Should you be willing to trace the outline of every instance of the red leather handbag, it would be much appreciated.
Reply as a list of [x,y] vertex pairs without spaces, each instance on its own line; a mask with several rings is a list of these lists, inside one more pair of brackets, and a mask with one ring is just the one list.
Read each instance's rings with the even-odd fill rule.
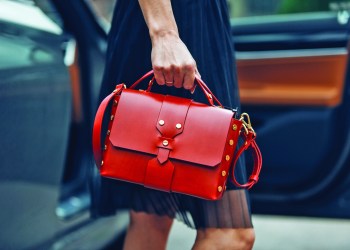
[[[93,147],[95,160],[102,176],[143,185],[149,188],[170,192],[180,193],[211,200],[215,200],[221,198],[225,189],[229,173],[234,184],[243,188],[251,188],[258,180],[262,162],[261,154],[255,140],[255,133],[250,124],[248,114],[243,114],[240,119],[236,119],[236,112],[224,108],[201,79],[196,78],[196,82],[206,96],[210,105],[199,103],[192,100],[168,95],[163,95],[150,92],[154,78],[150,82],[147,90],[141,91],[133,89],[146,78],[154,74],[150,71],[128,88],[123,84],[119,84],[113,92],[103,100],[98,109],[95,119],[93,131]],[[254,167],[247,183],[239,184],[236,180],[234,174],[234,167],[239,156],[248,148],[252,149],[254,160]],[[106,107],[112,100],[113,102],[109,125],[104,144],[101,148],[101,132],[102,122]],[[241,135],[244,140],[243,146],[236,151],[237,142]]]

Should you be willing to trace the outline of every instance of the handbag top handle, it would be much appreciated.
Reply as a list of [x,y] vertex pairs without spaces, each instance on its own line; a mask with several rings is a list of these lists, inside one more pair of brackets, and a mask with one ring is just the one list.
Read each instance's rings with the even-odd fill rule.
[[[196,75],[195,78],[195,84],[193,88],[189,90],[192,94],[193,93],[197,85],[201,88],[207,99],[210,104],[210,105],[215,106],[214,104],[214,100],[218,106],[223,107],[223,106],[220,102],[216,97],[205,83]],[[130,89],[135,89],[138,84],[147,78],[151,76],[153,76],[149,83],[148,87],[146,91],[149,92],[150,92],[151,89],[154,82],[154,74],[153,70],[150,71],[146,73],[146,74],[136,81],[130,86]]]

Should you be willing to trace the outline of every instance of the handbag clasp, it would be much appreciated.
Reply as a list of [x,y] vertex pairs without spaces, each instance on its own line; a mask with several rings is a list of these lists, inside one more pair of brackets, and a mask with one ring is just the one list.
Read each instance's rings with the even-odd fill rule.
[[251,124],[251,123],[250,119],[249,114],[245,113],[242,113],[239,120],[242,122],[242,125],[247,135],[250,133],[253,133],[254,137],[256,134]]

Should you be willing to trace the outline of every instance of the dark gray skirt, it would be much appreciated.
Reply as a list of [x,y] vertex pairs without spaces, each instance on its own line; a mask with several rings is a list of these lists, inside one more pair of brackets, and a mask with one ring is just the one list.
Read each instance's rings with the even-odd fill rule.
[[[99,215],[104,216],[113,214],[119,209],[128,209],[161,215],[167,215],[173,218],[178,218],[192,228],[245,228],[252,227],[248,194],[245,190],[238,189],[228,181],[227,190],[220,201],[209,201],[184,195],[151,190],[138,185],[105,178],[101,178],[97,198],[94,202]],[[225,107],[232,108],[239,108],[239,99],[231,32],[226,0],[173,0],[172,5],[181,38],[188,48],[195,60],[202,78]],[[118,83],[125,83],[129,86],[152,68],[151,61],[151,43],[147,27],[137,0],[118,0],[115,9],[111,30],[109,34],[106,66],[101,91],[100,100],[109,94]],[[194,99],[199,102],[207,103],[205,97],[198,88],[193,96],[186,90],[163,86],[155,86],[151,91]],[[244,158],[240,158],[235,173],[238,181],[242,182],[246,181],[246,174]]]

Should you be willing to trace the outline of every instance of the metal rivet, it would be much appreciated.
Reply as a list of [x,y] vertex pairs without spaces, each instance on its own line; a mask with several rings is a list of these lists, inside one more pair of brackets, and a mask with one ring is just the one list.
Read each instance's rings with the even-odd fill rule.
[[177,125],[176,123],[176,128],[179,129],[181,129],[182,126],[179,122]]
[[110,130],[107,130],[107,135],[110,135]]
[[116,99],[113,104],[116,105],[118,104],[118,101]]
[[232,128],[233,130],[237,130],[237,125],[235,124],[233,124]]
[[226,171],[222,171],[221,173],[223,177],[226,176]]
[[108,149],[107,148],[107,145],[104,145],[104,150]]
[[229,142],[229,146],[230,144],[231,146],[234,144],[234,140],[231,139]]
[[101,165],[102,166],[103,166],[104,162],[102,160]]
[[111,115],[110,120],[113,120],[114,119],[114,115]]
[[159,120],[159,125],[162,126],[165,124],[164,120]]
[[218,186],[218,192],[222,192],[223,189],[222,186]]
[[230,160],[230,156],[228,155],[225,156],[226,161],[229,161]]
[[163,145],[166,146],[169,144],[168,140],[163,140]]

